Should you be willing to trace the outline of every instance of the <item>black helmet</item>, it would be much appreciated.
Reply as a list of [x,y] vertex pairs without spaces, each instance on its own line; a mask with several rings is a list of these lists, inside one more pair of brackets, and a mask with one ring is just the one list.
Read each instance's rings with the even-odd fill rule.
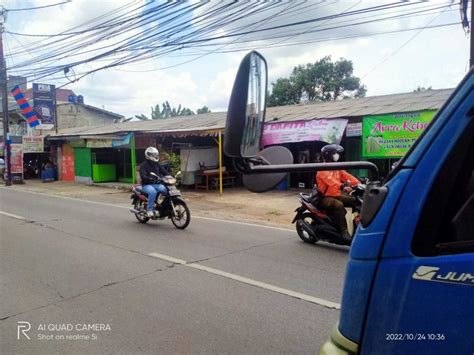
[[336,144],[331,144],[323,147],[321,150],[322,155],[324,162],[334,162],[338,161],[340,156],[343,154],[344,150],[345,149],[341,146]]

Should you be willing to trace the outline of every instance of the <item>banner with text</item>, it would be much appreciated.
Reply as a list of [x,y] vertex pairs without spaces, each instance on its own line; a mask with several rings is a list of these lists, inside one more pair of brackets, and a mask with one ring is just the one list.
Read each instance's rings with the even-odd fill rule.
[[306,141],[323,141],[329,143],[339,144],[348,121],[347,119],[319,119],[321,120],[301,121],[274,123],[268,123],[264,125],[264,128],[262,140],[262,145],[266,146],[285,143],[290,143]]
[[56,94],[55,85],[33,83],[33,102],[34,110],[37,114],[43,126],[44,125],[50,126],[50,128],[54,128],[56,121],[55,112],[56,98]]
[[44,137],[42,136],[23,136],[23,153],[43,153],[44,151]]
[[12,175],[15,174],[23,174],[23,157],[22,144],[13,144],[13,143],[9,146],[11,146],[11,171]]
[[410,148],[416,140],[426,128],[434,116],[437,111],[420,111],[410,113],[390,114],[375,116],[368,116],[363,118],[362,133],[362,151],[364,158],[398,158],[403,156]]

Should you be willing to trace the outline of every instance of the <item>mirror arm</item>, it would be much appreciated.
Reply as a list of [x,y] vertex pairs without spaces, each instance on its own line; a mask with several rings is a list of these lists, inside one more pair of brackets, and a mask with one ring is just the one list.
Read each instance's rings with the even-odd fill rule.
[[[240,159],[240,164],[234,165],[238,171],[244,174],[254,174],[277,173],[281,173],[286,172],[290,173],[299,172],[310,172],[336,170],[357,169],[366,169],[372,173],[375,177],[375,179],[379,179],[379,171],[377,166],[371,162],[365,161],[330,163],[317,163],[295,164],[271,165],[258,165],[254,166],[248,159]],[[374,181],[374,178],[370,179]]]
[[243,174],[252,174],[252,168],[255,166],[267,166],[272,164],[269,161],[263,157],[256,157],[252,158],[237,158],[233,159],[233,161],[234,169]]
[[271,165],[271,164],[268,160],[261,156],[257,157],[248,159],[248,163],[249,162],[251,166],[256,165]]
[[233,165],[235,170],[239,172],[239,173],[246,174],[246,175],[251,174],[251,168],[249,163],[246,159],[240,158],[234,158],[233,160],[232,158]]

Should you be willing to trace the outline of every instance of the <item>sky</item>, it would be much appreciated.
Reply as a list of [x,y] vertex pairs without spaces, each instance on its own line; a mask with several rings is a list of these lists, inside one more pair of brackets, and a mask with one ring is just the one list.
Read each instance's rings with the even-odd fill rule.
[[[93,61],[76,66],[66,77],[62,72],[35,80],[34,75],[45,68],[70,65],[74,60],[88,58],[86,53],[75,58],[68,52],[63,58],[40,64],[33,64],[38,53],[48,53],[50,44],[61,45],[63,37],[54,38],[47,44],[42,37],[23,36],[10,33],[30,34],[53,34],[84,29],[87,25],[71,30],[78,25],[123,6],[129,9],[141,7],[136,14],[164,2],[74,0],[65,4],[34,10],[8,11],[5,26],[4,49],[10,74],[29,73],[29,88],[33,82],[47,83],[65,87],[85,97],[85,103],[130,117],[141,114],[150,115],[151,107],[168,100],[173,108],[180,104],[193,110],[207,106],[214,112],[225,111],[240,60],[251,49],[257,50],[267,59],[270,84],[280,77],[288,77],[295,66],[314,62],[329,54],[335,61],[342,57],[353,61],[354,73],[367,88],[367,96],[411,92],[419,86],[438,89],[455,87],[468,71],[469,57],[469,40],[460,23],[459,0],[453,1],[453,7],[430,11],[426,14],[354,26],[330,29],[350,20],[369,20],[374,18],[372,14],[355,15],[347,19],[328,19],[313,23],[311,19],[392,3],[388,1],[283,1],[281,5],[270,8],[275,2],[260,2],[261,13],[252,13],[257,3],[249,1],[246,15],[231,25],[207,29],[210,37],[227,36],[237,26],[243,31],[252,31],[302,21],[310,21],[305,25],[272,30],[221,39],[217,45],[199,48],[185,48],[141,62],[101,70],[70,83],[78,74],[98,68],[116,59],[115,55],[105,60]],[[166,26],[163,20],[158,20],[90,45],[89,49],[98,49],[105,44],[112,48],[133,38],[155,33]],[[190,29],[199,28],[199,18],[221,2],[211,1],[209,5],[202,6],[182,16],[180,21],[189,23]],[[0,1],[4,8],[12,10],[57,4],[63,0],[46,1]],[[434,7],[444,5],[450,2],[441,0],[417,5]],[[405,30],[410,28],[419,28],[418,30],[376,35],[371,33]],[[450,26],[435,28],[423,27],[450,23],[457,23]],[[346,37],[355,34],[359,37],[335,40],[338,37]],[[135,47],[136,53],[143,53],[143,48]],[[243,39],[251,41],[244,44],[238,44]],[[387,10],[387,16],[392,12],[401,10]],[[238,49],[242,51],[223,52]],[[200,4],[196,1],[187,4]],[[164,43],[167,39],[159,39]]]

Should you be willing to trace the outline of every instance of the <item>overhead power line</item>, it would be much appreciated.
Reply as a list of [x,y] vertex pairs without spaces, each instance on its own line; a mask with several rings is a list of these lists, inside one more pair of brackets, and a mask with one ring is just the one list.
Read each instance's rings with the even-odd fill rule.
[[68,0],[63,2],[49,5],[40,6],[36,7],[32,7],[15,9],[10,9],[6,8],[5,10],[10,11],[8,12],[25,11],[36,10],[53,7],[58,6],[72,2],[70,1],[72,0]]
[[423,31],[429,27],[447,8],[446,8],[430,20],[426,25],[421,28],[412,36],[394,51],[384,58],[378,63],[370,70],[366,74],[362,76],[362,80],[363,79],[369,75],[378,68],[378,67],[386,62],[394,56],[413,40]]
[[[397,33],[397,31],[366,31],[363,26],[372,24],[435,14],[448,10],[453,2],[435,3],[394,2],[375,6],[359,7],[363,2],[357,3],[339,12],[334,11],[332,2],[275,1],[269,2],[193,2],[129,3],[80,25],[55,34],[32,34],[31,38],[44,37],[29,46],[15,48],[8,54],[16,63],[11,68],[15,74],[37,79],[57,77],[66,69],[74,69],[78,80],[98,71],[136,63],[144,63],[182,53],[184,57],[194,55],[191,59],[170,65],[161,65],[161,70],[191,62],[214,53],[228,53],[261,46],[268,48],[376,35],[387,33]],[[7,36],[29,38],[29,34],[9,31]],[[445,23],[431,26],[431,22],[424,29],[450,25]],[[399,32],[420,29],[419,28],[401,28]],[[347,28],[351,29],[350,34],[339,33]],[[294,41],[297,36],[313,37]],[[33,57],[25,59],[27,52]],[[267,43],[272,40],[279,40],[274,43]],[[295,21],[300,16],[304,18]]]

